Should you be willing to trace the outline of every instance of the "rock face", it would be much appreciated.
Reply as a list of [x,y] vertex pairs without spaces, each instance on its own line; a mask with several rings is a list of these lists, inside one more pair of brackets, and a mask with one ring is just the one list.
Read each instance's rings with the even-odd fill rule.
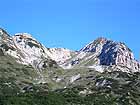
[[48,50],[47,53],[50,57],[52,59],[58,63],[60,65],[61,65],[67,61],[68,59],[72,58],[72,57],[75,53],[75,52],[68,49],[62,48],[49,48],[49,52]]
[[117,52],[116,63],[118,65],[127,66],[125,67],[131,68],[135,70],[136,70],[140,69],[140,63],[137,61],[135,59],[131,50],[123,44],[121,43],[118,45],[120,46]]
[[44,59],[49,57],[45,54],[45,48],[38,42],[33,38],[32,38],[30,34],[24,33],[19,33],[14,36],[12,38],[15,46],[18,51],[19,54],[20,52],[20,58],[21,56],[20,60],[21,62],[26,64],[30,64],[34,66],[36,65],[34,64],[39,64],[39,63],[43,61],[41,60],[46,60]]
[[134,57],[132,51],[123,43],[119,43],[108,41],[107,41],[105,45],[104,45],[101,53],[99,57],[100,61],[100,64],[103,65],[109,65],[107,66],[112,65],[118,65],[125,66],[127,67],[135,70],[140,69],[140,63],[134,59]]

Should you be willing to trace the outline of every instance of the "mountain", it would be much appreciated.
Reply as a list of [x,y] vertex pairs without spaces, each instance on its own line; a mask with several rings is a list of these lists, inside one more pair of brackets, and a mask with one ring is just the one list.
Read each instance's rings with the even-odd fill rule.
[[110,40],[109,40],[105,38],[98,38],[84,47],[71,59],[65,64],[63,65],[66,67],[70,67],[77,68],[81,67],[96,68],[96,66],[116,66],[120,68],[124,68],[128,69],[124,71],[129,72],[139,71],[140,69],[140,63],[136,60],[135,59],[132,52],[125,44],[121,42],[117,42]]
[[[8,34],[5,30],[1,28],[0,31],[0,97],[4,97],[4,99],[9,101],[3,101],[3,98],[0,98],[0,102],[6,105],[12,105],[6,102],[16,103],[16,101],[10,101],[18,99],[20,104],[21,105],[23,101],[20,97],[27,100],[27,105],[37,104],[38,105],[43,102],[48,104],[47,105],[77,105],[81,104],[86,105],[93,105],[91,104],[100,105],[139,105],[140,103],[140,68],[140,64],[134,57],[132,52],[124,43],[120,42],[113,41],[102,37],[96,39],[85,46],[78,51],[72,51],[68,49],[62,48],[48,48],[43,45],[29,34],[27,33],[18,33],[12,36]],[[42,102],[37,99],[40,97],[47,98],[46,100],[42,100]],[[29,103],[30,98],[32,100],[30,104]],[[47,103],[48,101],[50,99],[50,103]],[[58,101],[62,99],[64,101]],[[11,99],[14,95],[15,97]],[[55,104],[51,103],[56,102]]]
[[1,30],[1,38],[2,42],[1,47],[4,51],[3,53],[10,55],[18,60],[16,61],[18,62],[27,65],[31,65],[37,69],[39,69],[44,68],[42,67],[48,64],[45,64],[46,60],[53,60],[60,66],[64,68],[72,68],[77,66],[80,67],[91,67],[97,65],[110,66],[114,65],[127,67],[130,72],[132,68],[133,70],[138,71],[139,71],[140,67],[140,63],[137,61],[135,59],[132,52],[124,43],[112,41],[105,38],[99,38],[90,43],[84,47],[80,50],[76,52],[77,51],[72,51],[68,49],[60,48],[48,48],[43,45],[31,36],[30,34],[26,33],[18,33],[11,37],[11,36],[7,34],[7,32],[2,29]]

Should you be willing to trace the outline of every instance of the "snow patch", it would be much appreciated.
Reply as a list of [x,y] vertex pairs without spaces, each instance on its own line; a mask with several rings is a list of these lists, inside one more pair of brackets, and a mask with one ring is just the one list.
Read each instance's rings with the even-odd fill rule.
[[79,94],[86,94],[87,92],[86,88],[85,90],[79,92]]
[[72,83],[79,78],[80,78],[80,74],[73,76],[70,78],[70,83]]
[[56,82],[60,82],[62,79],[61,78],[57,78],[56,81]]
[[104,72],[104,70],[102,66],[98,65],[94,65],[92,66],[88,66],[88,68],[92,68],[99,72],[102,72],[100,73]]

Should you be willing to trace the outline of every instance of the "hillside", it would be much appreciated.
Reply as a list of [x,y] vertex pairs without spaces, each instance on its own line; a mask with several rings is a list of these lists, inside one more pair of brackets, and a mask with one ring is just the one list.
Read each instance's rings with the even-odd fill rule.
[[110,40],[101,37],[91,42],[87,45],[78,51],[72,51],[68,49],[62,48],[48,48],[43,45],[29,34],[27,33],[18,33],[12,36],[8,34],[4,29],[0,29],[0,105],[140,105],[140,63],[135,59],[133,54],[130,48],[128,48],[125,44],[121,42],[117,42]]

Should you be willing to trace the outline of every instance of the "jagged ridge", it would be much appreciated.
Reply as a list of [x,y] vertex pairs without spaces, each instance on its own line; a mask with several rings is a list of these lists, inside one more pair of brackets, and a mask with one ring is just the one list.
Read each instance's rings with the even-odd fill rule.
[[77,52],[62,48],[47,48],[40,43],[29,34],[25,33],[18,33],[11,37],[7,32],[2,29],[0,29],[1,41],[1,50],[4,50],[3,53],[10,55],[16,58],[18,62],[23,63],[21,64],[31,65],[36,68],[39,69],[43,68],[44,65],[48,66],[47,61],[49,60],[53,60],[60,66],[64,68],[70,68],[83,66],[90,67],[96,65],[102,65],[109,66],[113,65],[122,66],[130,69],[134,71],[139,71],[140,67],[140,63],[137,61],[135,59],[132,52],[124,43],[112,41],[102,37],[95,40],[87,45]]

